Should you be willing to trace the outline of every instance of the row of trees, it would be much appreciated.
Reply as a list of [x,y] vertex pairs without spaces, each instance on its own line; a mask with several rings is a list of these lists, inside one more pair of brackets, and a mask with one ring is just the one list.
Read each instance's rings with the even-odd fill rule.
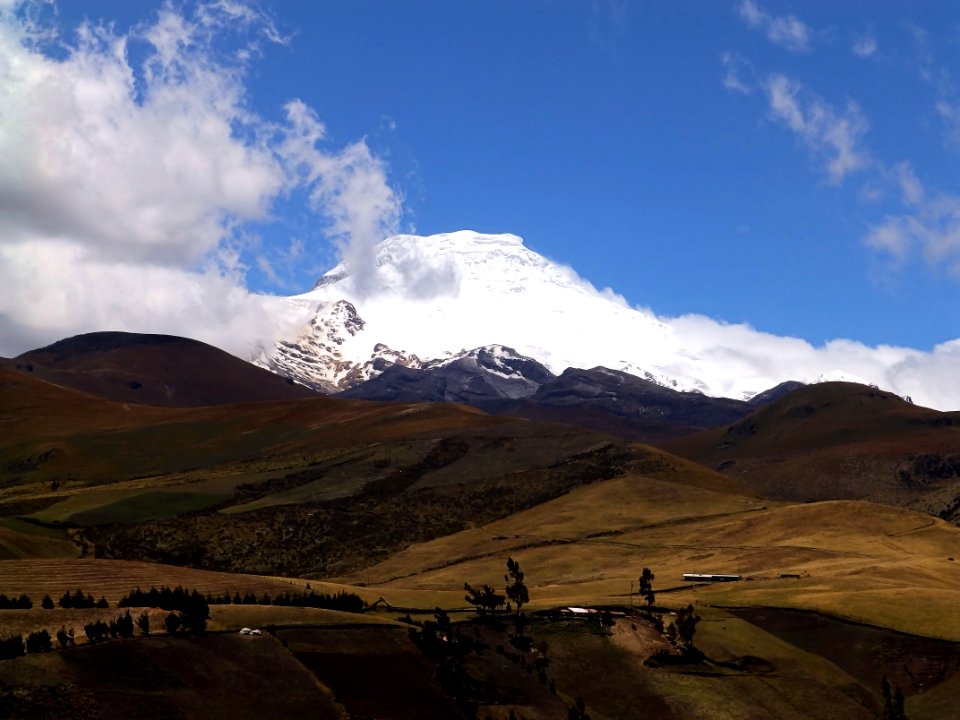
[[[91,594],[85,594],[82,590],[78,589],[73,592],[66,591],[56,604],[63,608],[83,609],[92,608],[108,608],[108,601],[103,597],[96,601]],[[32,609],[33,605],[32,599],[24,593],[17,597],[0,594],[0,610],[11,609]],[[52,609],[56,606],[50,595],[45,595],[41,602],[41,608],[46,609]]]
[[[108,622],[98,620],[84,625],[84,632],[91,645],[111,639],[134,637],[136,627],[144,635],[150,635],[150,619],[148,613],[144,612],[134,619],[129,610]],[[18,635],[5,639],[0,639],[0,660],[18,657],[28,653],[47,652],[53,650],[53,641],[49,632],[45,629],[29,634],[25,643],[22,636]],[[196,620],[185,618],[184,614],[171,612],[165,619],[164,624],[166,631],[172,635],[184,632],[197,632]],[[76,646],[75,632],[72,627],[68,630],[64,625],[55,634],[60,650]]]
[[18,634],[9,638],[0,639],[0,660],[11,659],[30,653],[50,652],[53,648],[51,636],[47,630],[43,629],[29,634],[25,643],[22,636]]
[[[66,591],[56,604],[62,608],[73,609],[104,608],[108,607],[108,601],[103,597],[96,601],[91,594],[85,594],[82,590],[78,589],[73,592]],[[33,609],[32,599],[25,594],[15,597],[0,594],[0,610],[11,609]],[[48,593],[42,598],[41,605],[42,609],[54,609],[55,603]]]
[[362,612],[366,606],[365,601],[356,594],[343,591],[333,594],[312,592],[306,593],[292,593],[288,591],[273,597],[266,593],[258,598],[252,593],[248,593],[241,597],[238,591],[231,596],[228,592],[221,596],[207,596],[208,604],[220,604],[269,605],[318,608],[340,610],[350,612]]
[[[93,594],[86,594],[80,589],[76,589],[73,593],[66,591],[57,603],[61,608],[76,609],[106,608],[110,605],[103,595],[99,600],[94,600]],[[46,595],[41,603],[44,609],[53,609],[53,602],[49,595]]]
[[34,606],[31,600],[27,595],[22,594],[18,597],[9,597],[4,594],[0,594],[0,610],[13,609],[30,609]]
[[[159,590],[154,586],[148,591],[143,591],[139,588],[132,590],[117,603],[121,607],[150,607],[171,611],[165,619],[165,628],[170,635],[182,633],[199,634],[206,632],[206,623],[209,616],[209,606],[206,598],[196,590],[189,591],[180,586],[173,589],[163,586]],[[137,621],[145,635],[149,633],[149,618],[145,613]]]
[[[85,625],[84,631],[90,643],[94,644],[110,638],[115,639],[119,637],[130,638],[134,637],[134,620],[128,609],[126,612],[108,623],[99,620]],[[146,621],[149,627],[149,619],[146,617]]]

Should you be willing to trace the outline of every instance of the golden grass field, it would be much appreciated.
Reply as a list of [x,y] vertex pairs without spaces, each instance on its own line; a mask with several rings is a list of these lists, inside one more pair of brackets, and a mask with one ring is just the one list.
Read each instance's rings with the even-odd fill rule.
[[[412,547],[367,570],[340,580],[350,583],[367,581],[386,595],[396,590],[448,590],[463,586],[463,582],[499,584],[507,555],[519,560],[526,573],[533,608],[567,604],[626,603],[643,566],[654,570],[660,601],[673,606],[697,600],[706,604],[763,605],[809,609],[922,635],[960,640],[960,617],[950,610],[960,602],[960,528],[919,513],[864,502],[840,501],[794,505],[764,503],[754,498],[723,495],[699,488],[680,488],[645,477],[618,479],[583,487],[561,498],[503,520]],[[692,587],[681,581],[684,572],[739,573],[750,579],[742,583]],[[780,578],[781,574],[802,575],[798,578]]]
[[[794,505],[638,475],[583,486],[566,495],[502,520],[410,548],[363,572],[331,581],[226,574],[144,563],[66,558],[0,561],[0,592],[31,594],[36,604],[45,592],[56,598],[66,589],[80,588],[114,602],[135,586],[180,585],[206,592],[276,593],[310,586],[319,592],[356,591],[370,603],[382,596],[397,608],[464,608],[463,581],[501,585],[506,556],[517,557],[526,573],[533,609],[572,604],[640,604],[629,592],[644,565],[654,569],[657,605],[674,608],[693,602],[702,616],[697,643],[713,662],[733,662],[744,656],[762,657],[776,672],[717,669],[706,673],[644,670],[642,660],[649,648],[631,647],[625,624],[611,640],[590,636],[568,638],[545,636],[555,650],[558,684],[586,695],[594,718],[640,718],[641,699],[666,701],[674,717],[747,718],[776,717],[853,719],[872,715],[854,701],[859,685],[833,663],[784,641],[719,607],[749,605],[808,609],[927,636],[960,639],[953,611],[960,596],[960,569],[949,558],[960,549],[960,529],[924,515],[870,503],[841,501]],[[375,612],[359,616],[329,611],[242,605],[211,607],[210,630],[235,630],[244,626],[351,627],[358,622],[391,625],[401,612]],[[0,635],[65,625],[79,628],[95,616],[111,620],[119,609],[93,611],[49,610],[0,612]],[[952,678],[929,692],[909,697],[910,718],[939,719],[960,693],[960,681]],[[680,581],[682,572],[737,572],[755,579],[735,584],[693,588]],[[616,701],[613,686],[627,682],[637,688]],[[153,627],[161,627],[164,611],[150,611]],[[780,573],[801,574],[801,578],[779,578]]]

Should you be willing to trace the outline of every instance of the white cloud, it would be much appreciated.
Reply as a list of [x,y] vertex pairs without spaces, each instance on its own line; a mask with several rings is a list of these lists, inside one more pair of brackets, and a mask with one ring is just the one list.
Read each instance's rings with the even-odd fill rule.
[[811,43],[811,31],[806,24],[793,15],[777,16],[770,13],[753,0],[741,0],[737,7],[737,11],[743,21],[751,28],[763,32],[770,42],[791,51],[800,52],[809,51]]
[[851,49],[856,56],[863,58],[869,58],[874,56],[878,49],[877,39],[871,34],[866,34],[855,41]]
[[941,88],[940,95],[935,102],[935,109],[943,124],[945,146],[954,151],[960,150],[960,105],[951,99],[953,92]]
[[941,194],[933,197],[919,200],[912,212],[899,215],[888,215],[879,223],[869,229],[863,241],[866,246],[886,254],[890,257],[895,269],[904,265],[914,252],[918,252],[929,266],[945,266],[951,273],[960,275],[960,195]]
[[[746,95],[750,95],[756,84],[755,72],[751,64],[745,58],[733,53],[725,52],[720,55],[725,72],[722,81],[724,87],[731,91]],[[744,78],[747,74],[750,78]]]
[[671,329],[678,343],[693,353],[700,368],[677,366],[678,371],[698,372],[716,393],[734,398],[744,391],[754,392],[788,378],[811,382],[823,374],[836,370],[860,377],[882,388],[911,398],[918,404],[943,410],[960,409],[960,376],[956,371],[960,358],[960,340],[938,345],[931,352],[885,345],[873,347],[851,340],[837,339],[818,347],[800,339],[762,333],[745,324],[728,325],[703,316],[689,315],[676,318],[661,318]]
[[779,74],[772,74],[766,80],[765,85],[771,116],[794,132],[810,150],[825,160],[827,173],[832,183],[840,183],[849,174],[865,167],[869,161],[869,155],[859,145],[869,125],[855,103],[850,101],[841,113],[816,95],[804,91],[799,83]]
[[329,218],[331,232],[340,246],[342,258],[359,292],[364,294],[375,290],[378,282],[376,259],[376,247],[379,241],[397,231],[402,213],[400,197],[389,187],[385,164],[371,153],[365,142],[356,142],[336,153],[329,153],[318,147],[327,132],[311,109],[297,99],[285,106],[290,129],[279,149],[295,177],[309,188],[311,202]]
[[[254,114],[246,103],[245,72],[261,41],[287,42],[255,5],[235,0],[197,3],[192,12],[166,3],[153,21],[125,34],[101,25],[84,23],[71,46],[58,39],[55,54],[43,52],[54,31],[27,12],[34,4],[5,1],[0,11],[0,257],[0,355],[20,352],[27,337],[43,343],[73,332],[110,328],[146,332],[173,332],[214,342],[240,354],[258,339],[268,340],[283,331],[271,326],[263,310],[272,300],[247,292],[242,274],[246,268],[244,227],[252,221],[269,221],[273,202],[281,195],[304,190],[312,194],[319,224],[327,223],[349,260],[359,267],[368,259],[363,250],[396,225],[401,203],[387,183],[386,168],[362,140],[340,149],[321,151],[322,127],[308,107],[297,100],[285,126],[277,126]],[[135,43],[143,65],[132,66],[130,49]],[[277,267],[267,262],[251,257],[268,274]]]

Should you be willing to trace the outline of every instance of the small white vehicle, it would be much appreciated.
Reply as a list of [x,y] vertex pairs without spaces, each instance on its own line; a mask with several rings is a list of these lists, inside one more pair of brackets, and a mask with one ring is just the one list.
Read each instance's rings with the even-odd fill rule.
[[247,627],[243,627],[239,632],[240,635],[246,635],[261,636],[262,634],[261,629],[252,629]]

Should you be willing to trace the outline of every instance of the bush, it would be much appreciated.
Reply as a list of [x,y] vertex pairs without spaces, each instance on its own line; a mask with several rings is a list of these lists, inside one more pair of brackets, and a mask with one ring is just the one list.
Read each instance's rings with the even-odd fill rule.
[[46,629],[32,633],[28,637],[26,643],[26,648],[27,652],[32,653],[50,652],[52,649],[52,644],[51,637],[48,631]]
[[168,634],[172,636],[177,634],[181,626],[181,619],[178,614],[171,612],[165,617],[165,627]]
[[25,648],[22,636],[17,635],[6,639],[0,639],[0,659],[10,659],[21,656],[25,654]]

